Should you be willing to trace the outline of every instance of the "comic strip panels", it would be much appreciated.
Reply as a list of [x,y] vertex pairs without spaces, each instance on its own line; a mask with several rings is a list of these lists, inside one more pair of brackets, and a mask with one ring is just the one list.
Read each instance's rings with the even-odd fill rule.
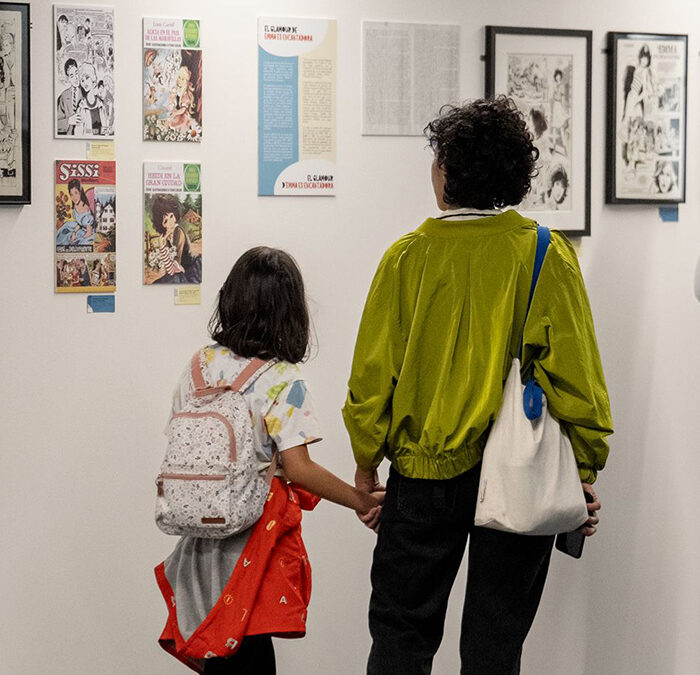
[[571,156],[572,152],[571,133],[573,56],[567,55],[508,54],[507,95],[513,98],[525,115],[539,152],[539,174],[533,179],[531,191],[522,203],[522,209],[533,212],[571,209]]
[[92,138],[96,136],[113,138],[115,110],[114,85],[114,13],[112,8],[100,7],[54,5],[55,57],[54,62],[55,126],[55,137]]
[[114,291],[116,287],[116,232],[117,216],[116,193],[116,167],[114,161],[89,161],[57,160],[55,170],[55,286],[57,292],[103,292]]
[[200,46],[200,25],[197,19],[169,19],[145,18],[143,26],[143,140],[182,142],[200,142],[202,135],[202,52]]
[[685,200],[685,140],[687,37],[680,35],[650,35],[610,33],[609,37],[608,128],[607,202],[680,202]]

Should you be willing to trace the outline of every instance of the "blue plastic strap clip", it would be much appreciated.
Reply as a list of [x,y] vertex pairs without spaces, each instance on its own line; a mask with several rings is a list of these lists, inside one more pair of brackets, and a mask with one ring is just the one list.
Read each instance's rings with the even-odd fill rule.
[[542,414],[543,404],[543,391],[539,384],[534,379],[530,379],[525,385],[523,396],[523,405],[526,418],[532,421],[540,418]]

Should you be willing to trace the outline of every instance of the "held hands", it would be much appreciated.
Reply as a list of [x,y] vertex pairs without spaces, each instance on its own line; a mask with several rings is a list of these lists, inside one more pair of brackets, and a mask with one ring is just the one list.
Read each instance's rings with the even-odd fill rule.
[[367,471],[363,470],[358,467],[355,474],[355,485],[362,502],[362,508],[356,511],[357,515],[361,522],[376,533],[379,529],[382,505],[384,501],[386,487],[379,482],[378,476],[376,471]]
[[595,492],[590,484],[586,483],[582,483],[583,491],[593,498],[592,502],[587,503],[587,508],[589,513],[589,517],[585,524],[581,528],[581,530],[586,537],[594,535],[597,530],[597,526],[599,522],[599,518],[596,512],[601,508],[600,502]]

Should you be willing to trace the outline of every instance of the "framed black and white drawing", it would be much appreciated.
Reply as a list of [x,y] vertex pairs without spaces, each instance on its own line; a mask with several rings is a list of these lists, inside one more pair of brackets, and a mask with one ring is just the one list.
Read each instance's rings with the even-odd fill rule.
[[0,204],[29,204],[31,200],[30,145],[30,8],[28,3],[0,3]]
[[611,32],[608,36],[608,85],[606,195],[607,203],[643,203],[660,204],[685,202],[687,82],[687,35],[646,34]]
[[531,191],[517,208],[523,214],[546,226],[577,236],[590,234],[591,89],[592,31],[486,26],[486,61],[485,94],[487,98],[503,94],[512,98],[524,115],[539,151],[538,174],[533,178]]

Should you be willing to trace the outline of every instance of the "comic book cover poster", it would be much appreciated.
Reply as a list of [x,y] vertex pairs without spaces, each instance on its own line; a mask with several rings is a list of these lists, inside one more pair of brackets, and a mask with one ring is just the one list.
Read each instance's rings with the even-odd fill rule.
[[0,196],[21,194],[23,184],[22,129],[22,47],[21,15],[16,12],[0,10]]
[[615,198],[624,200],[653,201],[682,201],[684,193],[685,137],[685,43],[680,40],[668,39],[620,39],[617,44],[617,74],[616,83],[617,111],[615,141]]
[[533,212],[571,210],[571,164],[572,148],[571,135],[573,55],[532,54],[508,54],[507,95],[513,99],[524,114],[539,153],[538,174],[532,181],[532,188],[521,204],[523,210]]
[[54,5],[55,41],[54,87],[55,103],[55,136],[88,139],[99,136],[111,139],[114,135],[115,101],[114,90],[114,10],[110,7],[70,6]]
[[55,167],[55,286],[57,293],[86,292],[113,292],[116,288],[116,163],[112,161],[57,160]]
[[143,140],[181,142],[200,142],[202,135],[202,52],[200,44],[200,21],[193,19],[143,18]]
[[147,162],[144,166],[144,284],[200,284],[202,279],[202,216],[201,165],[197,163]]

